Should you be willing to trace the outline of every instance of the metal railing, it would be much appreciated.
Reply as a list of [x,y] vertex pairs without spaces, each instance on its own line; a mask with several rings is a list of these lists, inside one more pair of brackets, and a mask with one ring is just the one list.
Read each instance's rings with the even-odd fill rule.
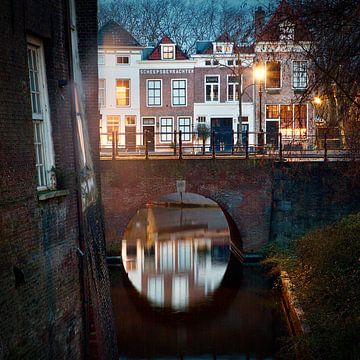
[[322,136],[316,135],[284,135],[280,132],[248,132],[238,133],[234,131],[212,131],[205,135],[195,132],[185,132],[180,130],[172,132],[159,132],[151,131],[124,133],[114,132],[100,134],[100,154],[102,159],[141,158],[158,158],[163,157],[184,159],[196,157],[205,158],[237,157],[246,159],[253,158],[273,158],[280,161],[321,160],[325,161],[332,160],[346,160],[354,157],[355,153],[360,153],[349,146],[352,140],[345,137],[329,137],[326,133]]

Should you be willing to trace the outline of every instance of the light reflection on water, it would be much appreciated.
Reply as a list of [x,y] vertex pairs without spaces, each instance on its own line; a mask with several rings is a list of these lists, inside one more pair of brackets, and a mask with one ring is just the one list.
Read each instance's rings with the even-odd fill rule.
[[155,307],[167,307],[177,311],[183,311],[195,305],[204,301],[219,287],[227,267],[229,256],[230,235],[226,219],[220,208],[182,208],[148,207],[138,211],[137,215],[133,218],[126,231],[122,243],[122,257],[125,270],[134,287]]

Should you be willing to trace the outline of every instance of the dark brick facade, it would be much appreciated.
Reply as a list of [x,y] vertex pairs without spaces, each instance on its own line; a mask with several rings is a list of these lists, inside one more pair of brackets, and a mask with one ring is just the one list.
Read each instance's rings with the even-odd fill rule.
[[[80,359],[87,356],[86,327],[88,320],[83,289],[88,287],[92,303],[96,305],[95,310],[108,308],[104,315],[95,317],[96,332],[99,340],[99,352],[102,358],[111,359],[116,347],[113,342],[111,319],[103,319],[112,312],[110,299],[97,298],[97,293],[91,290],[102,281],[98,289],[106,292],[108,284],[106,269],[103,259],[104,243],[99,206],[88,209],[93,226],[89,226],[88,214],[84,215],[83,228],[78,203],[78,189],[76,173],[76,155],[74,139],[70,84],[60,88],[58,80],[70,80],[67,23],[67,1],[57,0],[39,0],[19,1],[5,0],[0,2],[2,40],[0,46],[0,127],[2,134],[0,164],[1,193],[0,204],[1,221],[0,242],[0,358],[19,359]],[[51,123],[56,167],[62,175],[58,185],[60,189],[68,191],[60,194],[50,192],[51,198],[40,200],[36,190],[34,136],[31,108],[27,59],[27,34],[43,40],[44,48]],[[98,112],[90,103],[97,103],[96,30],[96,0],[86,1],[78,0],[77,12],[81,60],[87,99],[87,115],[93,149],[97,149],[98,134]],[[82,262],[76,248],[86,249],[87,271],[82,271]],[[98,257],[96,267],[88,253],[95,253]],[[80,244],[81,233],[87,245]],[[87,274],[91,274],[92,284],[87,281]]]
[[237,160],[233,159],[200,160],[141,160],[101,161],[103,192],[103,200],[106,217],[106,233],[109,248],[120,243],[126,226],[137,210],[148,202],[156,200],[168,193],[176,192],[176,180],[186,179],[186,191],[203,195],[217,202],[237,226],[241,239],[243,250],[250,253],[261,251],[270,240],[283,241],[291,241],[316,228],[324,226],[338,220],[343,216],[360,210],[359,180],[351,176],[351,165],[334,163],[295,163],[291,164]]

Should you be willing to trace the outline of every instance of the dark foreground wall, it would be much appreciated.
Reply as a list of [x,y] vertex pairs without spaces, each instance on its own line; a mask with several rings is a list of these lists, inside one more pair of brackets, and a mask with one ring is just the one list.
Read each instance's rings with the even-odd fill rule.
[[[0,127],[2,136],[0,146],[0,359],[82,359],[88,355],[88,334],[90,314],[88,304],[92,304],[94,311],[95,327],[100,358],[115,359],[116,345],[114,341],[106,265],[104,261],[104,240],[99,198],[83,211],[79,202],[78,154],[72,112],[73,96],[71,90],[71,73],[69,67],[68,17],[67,0],[1,0],[0,5],[1,20],[0,25],[1,38],[0,49]],[[27,34],[43,41],[45,55],[46,77],[49,99],[49,109],[58,181],[57,190],[37,192],[35,169],[34,131],[31,108],[28,65],[27,60]],[[77,0],[76,4],[82,69],[84,76],[87,99],[86,116],[92,140],[98,128],[96,44],[96,0]],[[68,80],[60,86],[59,80]],[[78,248],[86,255],[81,257]]]
[[186,191],[203,195],[217,202],[234,221],[239,231],[244,252],[253,253],[260,252],[269,240],[291,241],[311,230],[335,221],[348,213],[360,211],[360,202],[359,179],[352,173],[353,165],[346,163],[282,163],[235,160],[237,159],[197,160],[141,160],[101,161],[101,168],[103,200],[106,223],[107,249],[116,248],[121,241],[123,233],[128,223],[137,210],[148,202],[159,199],[163,195],[176,191],[176,180],[186,179]]

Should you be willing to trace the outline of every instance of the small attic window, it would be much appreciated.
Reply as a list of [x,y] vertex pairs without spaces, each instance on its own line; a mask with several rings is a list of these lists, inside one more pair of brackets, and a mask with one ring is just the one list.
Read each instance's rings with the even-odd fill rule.
[[129,63],[129,56],[117,56],[116,59],[117,64],[124,65],[128,65]]
[[294,24],[288,21],[285,21],[279,25],[280,35],[279,37],[280,41],[293,40],[294,40],[295,26]]
[[233,51],[233,45],[229,43],[215,43],[214,46],[214,52],[217,53],[226,53],[224,54],[232,53]]
[[174,60],[175,58],[175,46],[173,45],[163,45],[162,48],[162,59],[167,60]]

